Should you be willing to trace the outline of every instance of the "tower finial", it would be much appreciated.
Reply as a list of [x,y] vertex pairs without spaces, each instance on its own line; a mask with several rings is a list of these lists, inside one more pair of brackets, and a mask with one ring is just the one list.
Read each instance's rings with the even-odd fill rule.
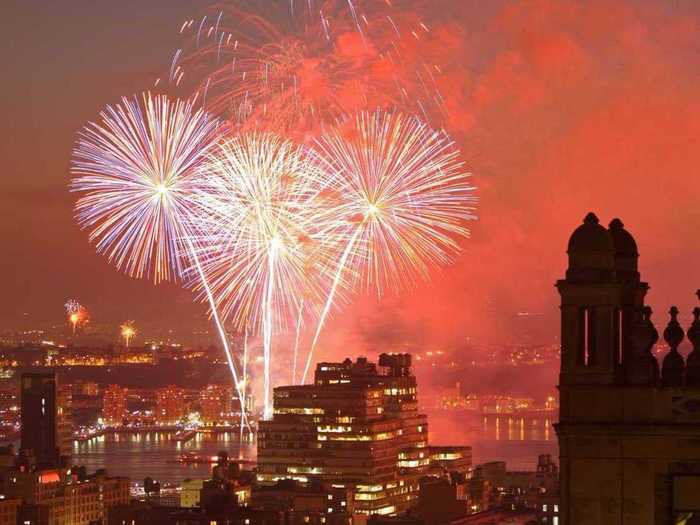
[[[692,323],[687,332],[687,336],[689,340],[693,345],[693,349],[687,357],[686,364],[686,384],[690,386],[700,386],[700,307],[696,306],[693,310],[693,314],[694,318]],[[700,300],[700,289],[695,293]]]
[[663,334],[665,340],[670,348],[669,353],[664,357],[662,368],[662,376],[663,384],[667,386],[681,386],[683,382],[683,377],[685,365],[684,360],[678,351],[678,347],[683,340],[685,334],[677,319],[679,311],[676,306],[672,306],[669,311],[671,318]]
[[599,220],[595,213],[593,212],[589,212],[585,217],[583,222],[586,224],[592,224],[596,225],[599,224]]

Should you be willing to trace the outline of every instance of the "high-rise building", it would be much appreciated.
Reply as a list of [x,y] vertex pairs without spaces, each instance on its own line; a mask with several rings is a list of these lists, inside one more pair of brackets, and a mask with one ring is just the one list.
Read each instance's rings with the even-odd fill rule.
[[155,418],[158,425],[173,425],[179,422],[186,414],[186,403],[184,391],[183,389],[173,385],[157,390],[156,395],[156,407]]
[[200,415],[203,422],[208,425],[214,425],[224,423],[231,411],[232,407],[232,388],[221,385],[209,385],[201,391],[199,399],[201,413]]
[[353,523],[354,501],[352,488],[346,487],[341,488],[318,482],[305,484],[301,484],[293,480],[288,479],[279,481],[273,485],[258,486],[253,490],[250,503],[251,507],[283,512],[286,518],[286,522],[292,525],[349,525]]
[[73,442],[73,416],[72,385],[68,384],[59,384],[57,391],[57,425],[58,437],[59,455],[64,458],[69,458],[72,456]]
[[20,504],[20,500],[16,498],[8,498],[4,495],[0,495],[0,525],[17,525],[17,520],[18,508]]
[[700,307],[693,312],[695,319],[687,334],[694,347],[686,362],[677,350],[684,333],[677,320],[678,309],[671,307],[671,319],[663,335],[670,349],[664,358],[661,370],[652,349],[659,337],[651,319],[651,309],[643,304],[649,285],[639,279],[637,245],[620,220],[614,219],[606,230],[590,212],[569,239],[567,276],[556,284],[561,297],[561,324],[560,417],[556,427],[560,448],[561,501],[558,509],[560,525],[644,525],[691,523],[700,516],[700,336]]
[[58,466],[60,453],[59,448],[58,415],[57,403],[58,399],[57,379],[55,373],[24,373],[21,377],[21,440],[20,449],[23,454],[35,458],[36,463],[41,466],[52,467]]
[[60,525],[88,525],[94,523],[104,523],[109,508],[129,502],[129,479],[108,477],[103,473],[81,477],[65,468],[47,469],[42,470],[25,467],[21,468],[0,470],[0,482],[6,497],[22,501],[17,514],[22,518],[17,523]]
[[103,405],[102,418],[105,425],[110,427],[121,426],[127,414],[127,399],[128,389],[112,384],[105,389],[103,397]]
[[411,371],[411,359],[409,354],[381,354],[378,365],[359,357],[355,363],[348,359],[341,363],[321,363],[317,366],[313,385],[279,387],[274,390],[274,416],[270,421],[261,421],[258,439],[258,483],[274,485],[278,480],[292,478],[304,483],[315,477],[339,487],[354,487],[355,512],[366,514],[396,514],[409,508],[417,501],[420,477],[428,473],[431,457],[427,444],[428,429],[426,416],[418,412],[416,394],[416,380]]

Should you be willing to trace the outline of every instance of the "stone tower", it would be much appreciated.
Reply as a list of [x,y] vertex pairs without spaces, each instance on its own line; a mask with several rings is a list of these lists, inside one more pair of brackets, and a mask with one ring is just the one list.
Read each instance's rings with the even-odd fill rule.
[[[560,419],[556,427],[560,446],[561,480],[561,525],[603,525],[700,524],[700,390],[677,348],[685,335],[677,319],[678,311],[674,306],[664,338],[670,349],[665,358],[662,372],[652,350],[660,337],[651,320],[651,309],[643,304],[649,286],[641,281],[637,266],[637,244],[619,219],[614,219],[606,230],[590,212],[569,239],[566,278],[556,283],[561,299],[561,326]],[[694,346],[700,347],[699,310],[692,328]]]

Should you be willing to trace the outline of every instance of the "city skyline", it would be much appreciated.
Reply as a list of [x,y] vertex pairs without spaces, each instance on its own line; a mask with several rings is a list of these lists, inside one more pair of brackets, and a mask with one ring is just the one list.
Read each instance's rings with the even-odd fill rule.
[[11,0],[0,11],[6,45],[2,47],[0,224],[0,525],[700,525],[700,268],[697,257],[700,144],[700,2],[692,0],[163,0],[111,2]]

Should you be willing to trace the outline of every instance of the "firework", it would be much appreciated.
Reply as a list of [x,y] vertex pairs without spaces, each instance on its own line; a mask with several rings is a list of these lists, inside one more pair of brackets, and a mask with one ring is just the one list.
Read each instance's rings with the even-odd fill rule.
[[155,283],[165,280],[176,280],[184,268],[183,255],[189,253],[179,245],[186,237],[182,219],[188,212],[188,202],[191,191],[191,175],[217,138],[218,122],[199,110],[195,111],[192,103],[179,101],[173,103],[167,97],[145,94],[141,100],[124,98],[121,104],[107,107],[100,115],[102,123],[87,125],[81,133],[74,154],[72,191],[83,193],[76,203],[76,215],[81,226],[90,230],[89,240],[96,244],[97,251],[107,256],[109,261],[132,277],[151,277]]
[[269,133],[254,133],[228,140],[211,158],[206,169],[202,170],[198,205],[202,208],[192,229],[202,233],[199,242],[203,270],[223,317],[231,320],[239,330],[262,332],[265,370],[264,402],[266,418],[271,414],[270,378],[271,340],[275,331],[287,328],[301,298],[323,297],[324,282],[333,252],[332,237],[326,229],[333,209],[323,205],[326,177],[298,146]]
[[120,329],[121,337],[123,338],[126,348],[129,348],[130,342],[133,337],[137,334],[133,321],[128,321],[121,325]]
[[296,327],[295,334],[295,338],[293,352],[293,359],[291,371],[291,384],[296,384],[297,367],[299,346],[300,342],[300,338],[303,322],[304,303],[301,299],[299,306]]
[[73,299],[70,299],[64,304],[68,318],[68,320],[72,327],[72,331],[75,336],[77,326],[87,323],[89,316],[87,309],[77,301]]
[[335,213],[337,220],[344,224],[349,240],[337,264],[332,286],[312,343],[302,378],[303,383],[309,370],[312,354],[338,285],[347,280],[352,287],[371,288],[380,296],[387,287],[397,291],[427,277],[431,268],[449,263],[459,250],[459,239],[468,236],[467,221],[473,219],[474,189],[456,148],[444,133],[435,131],[416,118],[396,113],[377,112],[361,113],[354,119],[329,131],[316,143],[320,164],[328,174],[342,200]]
[[189,36],[189,41],[174,53],[170,66],[169,77],[171,84],[195,90],[210,111],[238,125],[241,130],[261,129],[302,137],[323,123],[334,123],[343,116],[369,106],[398,106],[423,113],[442,104],[434,76],[440,70],[437,65],[424,63],[414,49],[429,31],[415,11],[394,8],[390,2],[334,0],[307,1],[270,0],[262,4],[238,0],[228,3],[223,10],[209,13],[200,19],[186,21],[180,28],[181,34]]
[[[137,278],[149,276],[156,282],[179,279],[191,256],[193,266],[199,267],[192,234],[186,229],[191,208],[194,174],[205,156],[220,137],[219,123],[202,110],[195,110],[192,102],[170,101],[167,97],[144,94],[141,100],[124,98],[121,104],[107,107],[101,114],[101,123],[87,125],[81,133],[74,153],[72,191],[83,193],[76,203],[76,215],[81,226],[90,230],[89,238],[116,267]],[[216,305],[211,294],[206,294],[237,390],[238,380],[225,332],[218,317]],[[208,283],[202,282],[203,289],[208,291]]]

